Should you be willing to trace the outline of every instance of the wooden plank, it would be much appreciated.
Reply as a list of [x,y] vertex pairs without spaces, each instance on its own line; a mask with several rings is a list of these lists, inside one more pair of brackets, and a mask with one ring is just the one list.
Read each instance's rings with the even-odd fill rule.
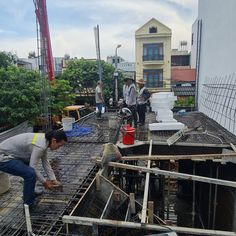
[[148,204],[148,223],[153,224],[153,220],[154,208],[154,202],[153,201],[149,201]]
[[136,213],[135,198],[135,194],[134,193],[130,193],[129,195],[130,199],[130,210],[131,214],[135,214]]
[[128,228],[140,229],[149,230],[154,230],[164,232],[168,232],[171,230],[170,229],[175,232],[190,235],[190,234],[197,235],[210,235],[214,236],[218,235],[225,236],[236,236],[235,232],[226,231],[214,230],[209,230],[197,228],[189,228],[185,227],[167,226],[169,227],[153,224],[144,224],[131,222],[123,221],[111,220],[107,219],[103,219],[84,217],[74,216],[64,215],[62,218],[63,223],[91,226],[95,224],[105,226],[115,227]]
[[31,217],[30,219],[29,205],[25,204],[24,205],[24,209],[26,221],[26,226],[28,235],[31,236],[29,235],[35,236],[35,235],[32,230]]
[[100,191],[101,189],[100,176],[100,175],[98,172],[96,175],[96,191]]
[[190,155],[154,155],[150,156],[146,155],[134,156],[124,157],[123,156],[121,160],[125,160],[129,161],[134,160],[174,160],[195,159],[211,160],[214,159],[220,159],[223,157],[235,157],[236,160],[236,153],[218,153],[216,154],[208,154]]
[[[115,185],[102,175],[101,174],[101,179],[102,179],[110,184],[112,187],[126,196],[129,197],[129,195],[121,189]],[[165,225],[166,225],[166,222],[161,219],[161,218],[154,214],[154,216],[159,223]],[[141,205],[138,201],[134,199],[135,200],[135,204],[139,205],[141,208]],[[136,214],[136,211],[135,212]]]
[[230,145],[234,152],[236,152],[236,148],[234,144],[230,143]]
[[[195,160],[193,159],[202,160],[207,160],[220,159],[230,157],[235,158],[236,161],[236,154],[235,152],[231,152],[229,153],[225,153],[207,154],[189,155],[154,155],[148,156],[150,155],[129,156],[124,156],[120,159],[124,161],[141,160],[147,160],[145,161],[151,160],[155,161],[162,160],[168,160],[172,161],[183,160]],[[98,161],[101,159],[97,157],[92,156],[94,157],[91,157],[91,161]]]
[[114,190],[112,190],[108,199],[102,213],[100,217],[101,220],[104,216],[107,216],[105,214],[111,201],[112,196],[114,192]]
[[[142,208],[141,223],[146,223],[147,217],[147,207],[148,197],[149,187],[150,173],[148,172],[147,171],[146,175],[144,191],[143,202]],[[152,140],[150,140],[149,152],[149,156],[151,156],[152,152]],[[151,161],[149,160],[148,159],[147,168],[150,168],[151,166]]]
[[127,169],[142,172],[148,172],[150,173],[162,175],[174,178],[191,180],[201,182],[219,185],[232,187],[236,188],[236,182],[225,180],[206,177],[201,176],[193,175],[182,173],[169,171],[152,168],[143,167],[119,163],[111,162],[109,162],[108,165],[113,167]]
[[167,143],[169,146],[173,144],[179,140],[182,136],[184,136],[185,133],[192,130],[193,129],[188,129],[187,125],[186,127],[185,125],[183,128],[178,131],[170,137],[167,139]]

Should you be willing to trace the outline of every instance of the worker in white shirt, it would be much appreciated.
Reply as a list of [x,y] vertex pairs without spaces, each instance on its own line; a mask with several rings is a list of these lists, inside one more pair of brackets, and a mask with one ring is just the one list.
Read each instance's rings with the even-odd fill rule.
[[150,94],[145,86],[145,81],[142,79],[140,79],[135,82],[138,84],[139,89],[137,97],[137,108],[139,125],[142,126],[145,124],[145,118],[146,108],[147,102],[150,96]]
[[101,118],[102,110],[103,105],[104,101],[102,90],[102,82],[100,81],[98,81],[97,84],[95,91],[95,97],[96,107],[98,111],[97,113],[97,117],[100,118]]
[[126,103],[127,107],[132,113],[132,119],[129,120],[130,125],[132,125],[132,121],[135,128],[137,127],[137,110],[136,101],[137,95],[136,88],[134,82],[135,81],[131,78],[127,78],[127,86],[126,99]]

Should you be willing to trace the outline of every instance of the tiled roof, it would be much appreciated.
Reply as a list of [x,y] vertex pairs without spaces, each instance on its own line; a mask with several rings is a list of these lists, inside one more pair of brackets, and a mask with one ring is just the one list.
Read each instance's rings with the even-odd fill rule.
[[187,86],[188,87],[183,86],[185,87],[173,87],[172,90],[173,91],[175,96],[195,96],[195,87]]
[[178,68],[172,68],[171,71],[171,81],[174,82],[190,82],[195,81],[195,75],[196,71],[195,69],[176,67]]

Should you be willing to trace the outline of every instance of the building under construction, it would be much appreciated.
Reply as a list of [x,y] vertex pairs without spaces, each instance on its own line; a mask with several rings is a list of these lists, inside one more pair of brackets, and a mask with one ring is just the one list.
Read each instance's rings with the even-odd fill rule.
[[[63,185],[62,189],[44,193],[37,201],[37,207],[30,212],[30,216],[24,213],[22,201],[22,179],[10,175],[10,187],[8,191],[0,195],[0,235],[106,235],[227,235],[236,235],[236,204],[235,191],[236,167],[234,163],[236,137],[220,126],[213,120],[198,112],[187,113],[174,117],[179,121],[185,124],[187,128],[181,131],[149,131],[148,125],[137,128],[135,132],[135,142],[131,145],[123,145],[122,140],[122,134],[117,132],[120,117],[115,113],[106,112],[101,120],[97,120],[94,113],[86,116],[77,123],[81,132],[68,133],[69,138],[68,143],[58,151],[49,153],[50,160],[57,177]],[[113,142],[117,135],[117,145],[122,155],[122,160],[118,162],[110,162],[106,167],[101,167],[99,157],[105,143]],[[154,113],[149,112],[147,118],[147,124],[155,121]],[[2,132],[2,138],[11,134]],[[97,157],[97,162],[91,161],[91,157]],[[18,133],[24,130],[13,130]],[[39,184],[38,189],[43,188]]]

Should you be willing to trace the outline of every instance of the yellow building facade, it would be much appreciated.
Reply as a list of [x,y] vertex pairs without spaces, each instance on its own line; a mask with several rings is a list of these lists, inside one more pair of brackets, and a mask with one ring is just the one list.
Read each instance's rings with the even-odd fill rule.
[[157,20],[153,18],[150,20],[135,32],[135,42],[136,74],[136,80],[140,79],[144,79],[146,83],[145,85],[151,92],[170,91],[171,67],[171,36],[172,34],[171,29],[166,26]]

